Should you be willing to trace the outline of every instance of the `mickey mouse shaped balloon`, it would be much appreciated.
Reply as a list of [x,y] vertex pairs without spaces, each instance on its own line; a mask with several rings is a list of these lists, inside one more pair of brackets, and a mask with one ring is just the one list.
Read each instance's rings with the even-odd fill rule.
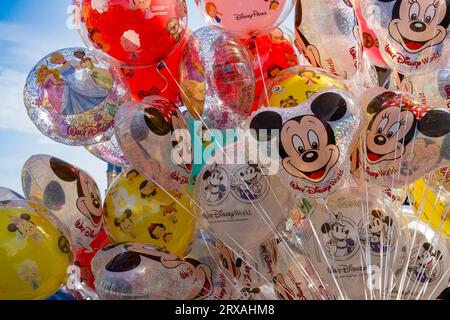
[[279,130],[279,155],[281,163],[279,174],[286,185],[295,193],[310,198],[325,198],[336,190],[343,182],[349,171],[349,159],[350,151],[360,130],[361,120],[360,108],[354,101],[351,96],[344,91],[337,89],[324,91],[315,95],[299,106],[287,109],[267,108],[254,113],[250,123],[250,129],[256,130],[258,139],[261,140],[261,130]]
[[159,95],[145,98],[144,103],[132,102],[126,103],[121,106],[116,116],[116,122],[115,131],[119,144],[130,163],[142,171],[150,178],[167,188],[176,188],[180,189],[188,183],[192,167],[191,139],[188,127],[182,115],[173,103]]
[[295,44],[299,50],[313,66],[324,69],[334,75],[346,78],[356,73],[360,66],[362,55],[362,46],[360,30],[352,2],[348,0],[298,0],[296,8],[296,17],[295,21],[296,35]]
[[379,47],[385,61],[391,68],[405,74],[413,74],[428,73],[444,66],[448,60],[449,49],[448,38],[448,30],[450,22],[450,0],[370,0],[361,2],[362,11],[366,20],[373,21],[373,28],[380,41]]
[[412,183],[424,175],[438,168],[448,166],[450,162],[450,109],[434,109],[430,107],[421,105],[409,94],[397,91],[382,91],[365,106],[367,124],[362,164],[368,180],[387,187],[396,188]]

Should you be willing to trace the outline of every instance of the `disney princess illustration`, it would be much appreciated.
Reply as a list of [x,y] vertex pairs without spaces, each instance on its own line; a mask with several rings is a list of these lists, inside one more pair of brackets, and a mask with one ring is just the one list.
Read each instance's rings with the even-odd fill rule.
[[39,269],[35,261],[29,260],[24,260],[18,269],[17,273],[19,277],[23,282],[28,283],[30,284],[33,290],[37,290],[39,288],[40,284],[40,274]]
[[218,10],[216,4],[212,2],[207,2],[205,6],[206,13],[217,23],[221,23],[222,19],[218,16],[222,16],[222,14],[218,12]]

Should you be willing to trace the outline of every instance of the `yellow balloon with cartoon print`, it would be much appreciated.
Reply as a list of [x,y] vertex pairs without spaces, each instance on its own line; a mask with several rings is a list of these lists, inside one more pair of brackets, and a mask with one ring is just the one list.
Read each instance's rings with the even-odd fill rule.
[[0,300],[21,300],[44,299],[54,294],[66,281],[66,273],[72,259],[71,247],[69,241],[46,215],[39,213],[30,206],[26,205],[20,206],[11,205],[7,202],[2,202],[0,206]]
[[271,81],[268,88],[268,99],[269,105],[267,105],[267,100],[262,98],[260,104],[260,108],[265,107],[271,107],[288,108],[297,106],[307,100],[313,95],[328,89],[338,89],[347,90],[344,84],[342,84],[331,75],[321,69],[309,66],[297,66],[284,71]]
[[435,230],[440,231],[446,240],[450,240],[450,204],[448,198],[442,197],[442,193],[437,194],[431,189],[430,189],[422,178],[409,187],[409,199],[414,213],[423,221],[431,226]]
[[105,201],[105,228],[111,240],[116,243],[131,242],[137,242],[149,244],[168,251],[179,256],[184,256],[194,238],[196,224],[196,220],[191,212],[189,198],[184,194],[175,190],[163,190],[149,180],[134,168],[130,168],[119,175],[108,190]]

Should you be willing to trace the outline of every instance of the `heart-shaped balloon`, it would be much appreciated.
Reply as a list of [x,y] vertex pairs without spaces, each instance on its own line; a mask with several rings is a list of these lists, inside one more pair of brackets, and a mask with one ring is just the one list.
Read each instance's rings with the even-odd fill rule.
[[122,105],[116,116],[116,136],[120,146],[130,163],[162,186],[170,189],[175,187],[181,189],[188,183],[192,167],[191,139],[188,127],[182,115],[175,105],[167,99],[157,96],[146,97],[145,102],[129,102]]
[[250,129],[256,130],[256,135],[259,141],[265,130],[275,130],[278,134],[279,145],[278,156],[281,163],[279,173],[284,184],[288,186],[291,191],[299,195],[312,198],[325,198],[336,190],[343,182],[348,174],[350,162],[349,158],[352,147],[360,131],[362,114],[359,107],[348,93],[338,89],[321,91],[299,106],[287,109],[273,108],[266,108],[258,111],[253,114],[249,125]]
[[365,105],[367,124],[361,163],[365,175],[368,180],[387,187],[396,188],[412,183],[424,175],[436,169],[450,165],[450,109],[435,109],[422,105],[407,93],[396,91],[377,90],[377,94],[369,93],[366,99],[370,102]]

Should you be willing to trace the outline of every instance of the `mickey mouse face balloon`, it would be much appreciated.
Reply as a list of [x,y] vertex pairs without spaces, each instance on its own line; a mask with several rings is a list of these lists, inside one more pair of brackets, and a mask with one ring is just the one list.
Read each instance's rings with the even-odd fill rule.
[[125,155],[131,164],[141,170],[150,178],[156,181],[161,185],[168,188],[182,188],[188,183],[192,167],[191,139],[188,127],[182,115],[173,103],[166,99],[158,96],[152,96],[145,99],[145,103],[131,102],[123,104],[118,111],[116,118],[116,137]]
[[327,90],[313,96],[303,104],[289,109],[267,108],[254,113],[250,122],[250,129],[255,129],[257,134],[264,130],[278,130],[279,136],[279,155],[281,163],[279,175],[284,183],[292,192],[307,197],[324,198],[335,191],[342,183],[349,170],[349,159],[351,147],[359,132],[361,121],[360,109],[346,92],[337,89],[332,91]]
[[58,217],[70,231],[73,242],[77,247],[82,247],[89,248],[89,244],[95,239],[102,226],[102,220],[103,212],[101,196],[96,182],[85,172],[62,160],[46,155],[38,155],[30,158],[24,165],[22,171],[22,182],[24,193],[27,198],[37,201],[41,203]]
[[423,73],[428,73],[444,66],[448,59],[449,48],[448,39],[448,31],[450,20],[450,0],[445,0],[370,0],[361,2],[362,10],[366,20],[374,21],[373,29],[378,36],[380,43],[380,50],[385,61],[391,68],[404,74]]
[[362,47],[360,30],[352,2],[348,0],[300,0],[297,2],[295,28],[296,26],[296,46],[313,66],[324,69],[334,75],[346,78],[356,73],[360,66],[362,54]]
[[367,179],[388,187],[398,188],[415,181],[427,173],[450,164],[450,109],[434,109],[419,104],[408,94],[400,92],[384,91],[371,100],[365,107],[367,123],[362,165],[366,173]]

